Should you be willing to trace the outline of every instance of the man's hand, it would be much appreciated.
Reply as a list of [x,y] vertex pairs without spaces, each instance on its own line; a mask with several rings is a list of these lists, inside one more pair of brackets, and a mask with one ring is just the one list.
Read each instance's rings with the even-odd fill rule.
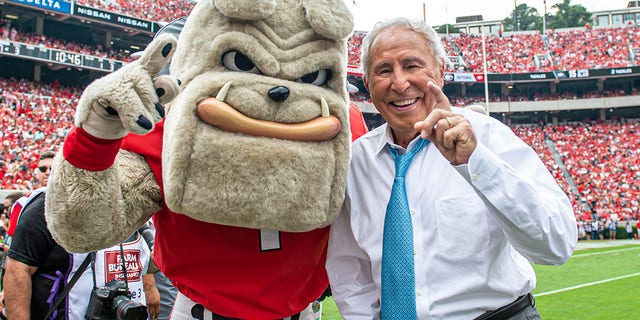
[[423,120],[416,123],[415,128],[420,131],[422,138],[430,140],[451,164],[456,165],[469,163],[468,161],[477,144],[477,142],[470,123],[464,116],[451,112],[448,99],[439,87],[430,81],[428,89],[435,98],[433,111]]
[[167,75],[156,77],[171,58],[176,49],[177,41],[173,36],[166,34],[158,37],[150,43],[139,59],[123,67],[117,71],[95,81],[88,86],[83,93],[78,104],[75,121],[75,125],[82,128],[94,137],[105,139],[120,139],[129,132],[144,134],[152,130],[154,123],[162,119],[165,113],[162,103],[170,102],[179,92],[179,80]]
[[158,319],[160,311],[160,295],[155,283],[155,279],[153,274],[149,273],[143,276],[143,286],[145,294],[147,308],[149,319]]

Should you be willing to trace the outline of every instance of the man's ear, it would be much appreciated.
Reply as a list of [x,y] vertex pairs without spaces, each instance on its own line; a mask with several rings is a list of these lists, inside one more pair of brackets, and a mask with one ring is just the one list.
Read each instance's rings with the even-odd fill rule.
[[444,87],[444,79],[445,63],[444,59],[441,59],[440,62],[439,74],[440,73],[439,81],[438,85],[442,88]]

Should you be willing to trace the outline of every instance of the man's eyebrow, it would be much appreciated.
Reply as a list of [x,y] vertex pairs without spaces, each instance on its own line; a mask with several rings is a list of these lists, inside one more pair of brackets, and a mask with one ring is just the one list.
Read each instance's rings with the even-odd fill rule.
[[416,56],[409,56],[401,60],[403,64],[416,62],[421,63],[425,60],[424,59],[420,57]]
[[391,63],[387,61],[383,61],[381,62],[380,62],[375,65],[374,64],[373,70],[378,70],[383,68],[388,67],[392,64]]
[[[400,62],[402,65],[413,63],[418,63],[423,64],[425,60],[425,59],[415,55],[413,56],[408,56],[401,59]],[[379,62],[373,66],[372,70],[376,71],[381,69],[388,68],[392,66],[392,63],[388,61],[381,61]]]

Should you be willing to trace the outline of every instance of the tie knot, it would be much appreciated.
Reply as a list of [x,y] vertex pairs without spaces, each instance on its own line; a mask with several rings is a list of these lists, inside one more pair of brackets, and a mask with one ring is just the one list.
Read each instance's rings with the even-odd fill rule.
[[396,177],[404,177],[408,168],[414,157],[424,146],[428,144],[429,141],[424,139],[420,138],[411,150],[404,154],[399,154],[397,149],[393,148],[390,148],[390,152],[392,156],[395,161],[396,169]]

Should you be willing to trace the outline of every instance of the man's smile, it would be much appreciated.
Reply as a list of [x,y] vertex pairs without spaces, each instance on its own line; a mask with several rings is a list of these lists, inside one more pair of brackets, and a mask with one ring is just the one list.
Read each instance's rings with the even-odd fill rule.
[[397,100],[389,102],[389,105],[393,107],[394,109],[399,110],[404,110],[409,109],[420,99],[418,98],[413,98],[409,99]]

